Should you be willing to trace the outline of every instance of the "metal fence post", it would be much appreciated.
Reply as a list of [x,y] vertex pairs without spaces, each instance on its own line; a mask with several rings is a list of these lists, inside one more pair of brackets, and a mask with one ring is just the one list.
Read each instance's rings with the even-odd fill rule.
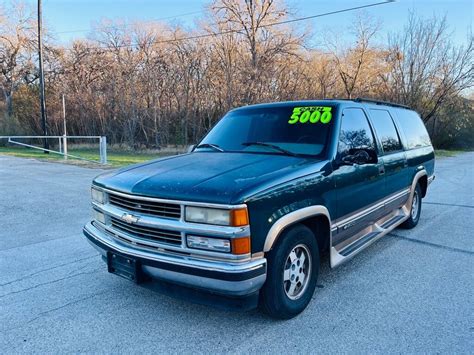
[[107,157],[106,136],[101,136],[100,139],[100,160],[101,164],[107,164]]
[[[64,135],[60,136],[0,136],[0,140],[7,139],[8,144],[12,144],[27,148],[43,151],[47,151],[56,154],[64,155],[64,159],[69,159],[67,158],[82,160],[91,162],[96,163],[104,164],[108,164],[107,153],[107,142],[105,136],[71,136]],[[99,140],[99,148],[100,162],[95,159],[90,159],[76,155],[70,154],[68,152],[68,139],[90,139]],[[58,139],[59,150],[55,150],[43,148],[30,144],[28,144],[17,141],[17,139]]]
[[68,158],[67,140],[67,137],[64,133],[62,140],[63,138],[63,147],[64,159],[67,160]]

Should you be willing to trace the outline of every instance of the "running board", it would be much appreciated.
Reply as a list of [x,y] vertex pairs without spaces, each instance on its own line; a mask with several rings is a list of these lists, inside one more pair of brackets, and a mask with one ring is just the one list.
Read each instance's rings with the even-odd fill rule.
[[387,229],[389,228],[398,222],[402,220],[403,220],[402,223],[406,218],[407,216],[404,214],[399,214],[390,219],[381,225],[382,230],[383,229]]
[[339,252],[342,256],[347,257],[352,254],[358,250],[362,249],[368,243],[373,239],[375,239],[382,232],[370,232],[342,249]]
[[331,246],[331,268],[335,267],[345,262],[370,245],[394,229],[406,220],[409,216],[409,212],[405,205],[390,214],[382,218],[370,226],[366,228],[354,236],[352,240],[346,241],[334,246]]

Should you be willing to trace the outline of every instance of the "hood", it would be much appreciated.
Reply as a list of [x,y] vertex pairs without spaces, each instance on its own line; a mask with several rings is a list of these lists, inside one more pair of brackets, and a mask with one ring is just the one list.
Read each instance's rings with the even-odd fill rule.
[[311,159],[281,155],[215,152],[193,152],[193,153],[170,157],[122,169],[112,173],[107,173],[96,178],[94,183],[103,187],[127,193],[166,199],[227,204],[241,203],[249,193],[261,185],[265,185],[274,180],[280,180],[287,176],[289,180],[295,174],[295,170],[299,170],[315,163],[315,159]]

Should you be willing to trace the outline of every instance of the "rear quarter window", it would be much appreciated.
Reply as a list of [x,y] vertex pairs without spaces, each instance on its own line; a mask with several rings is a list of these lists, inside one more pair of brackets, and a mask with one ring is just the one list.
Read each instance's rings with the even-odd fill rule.
[[407,149],[411,149],[429,146],[432,145],[427,131],[425,126],[420,117],[416,112],[410,110],[400,109],[396,111],[396,119],[402,131],[406,141],[405,143]]

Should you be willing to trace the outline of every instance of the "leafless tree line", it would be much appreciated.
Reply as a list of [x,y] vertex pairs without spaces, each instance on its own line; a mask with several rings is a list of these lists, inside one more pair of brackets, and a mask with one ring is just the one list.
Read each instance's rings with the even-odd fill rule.
[[[247,104],[285,100],[366,97],[378,98],[410,105],[420,113],[432,134],[443,142],[450,142],[446,134],[472,142],[474,130],[472,101],[461,96],[474,85],[473,52],[473,37],[470,33],[464,46],[455,46],[450,41],[448,27],[444,18],[421,19],[412,13],[404,29],[390,35],[384,46],[375,41],[381,25],[369,17],[358,14],[350,27],[355,39],[353,43],[341,44],[338,37],[327,35],[321,50],[307,49],[309,34],[289,25],[270,25],[288,17],[289,11],[281,1],[267,0],[215,0],[209,7],[198,28],[192,31],[164,24],[136,23],[128,26],[118,21],[103,22],[95,27],[88,39],[79,40],[66,47],[57,44],[52,37],[46,39],[45,70],[48,122],[51,134],[62,134],[61,95],[66,97],[68,134],[93,135],[100,134],[107,135],[110,142],[125,144],[134,147],[159,147],[164,145],[195,143],[228,109]],[[2,92],[0,128],[5,133],[41,133],[39,115],[35,15],[28,7],[19,4],[0,10],[0,88]]]

